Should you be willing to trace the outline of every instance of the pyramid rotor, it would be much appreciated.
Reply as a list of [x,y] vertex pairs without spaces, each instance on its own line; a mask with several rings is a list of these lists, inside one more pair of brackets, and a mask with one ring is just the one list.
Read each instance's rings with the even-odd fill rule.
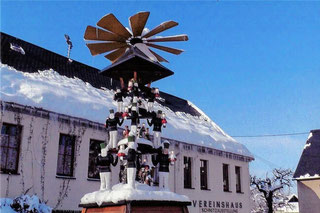
[[117,62],[120,57],[124,55],[126,51],[133,47],[138,49],[150,59],[155,62],[169,62],[149,48],[153,48],[177,55],[183,52],[183,50],[156,44],[158,42],[188,41],[188,36],[184,34],[180,35],[160,37],[153,37],[162,32],[178,25],[178,23],[173,21],[167,21],[162,23],[150,31],[146,32],[145,28],[150,12],[140,12],[128,18],[131,31],[123,26],[117,18],[111,13],[104,16],[97,23],[97,27],[87,26],[84,36],[84,38],[88,43],[86,44],[93,56],[106,53],[105,57],[113,63]]

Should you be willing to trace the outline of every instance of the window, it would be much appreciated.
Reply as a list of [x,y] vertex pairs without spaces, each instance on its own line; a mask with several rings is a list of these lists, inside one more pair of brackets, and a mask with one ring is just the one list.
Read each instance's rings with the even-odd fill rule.
[[17,174],[18,170],[19,152],[21,136],[22,129],[21,126],[4,123],[3,123],[1,131],[1,171],[5,173],[10,173]]
[[229,192],[229,165],[227,164],[223,164],[223,189],[225,192]]
[[73,176],[74,157],[75,137],[70,135],[60,134],[59,146],[58,153],[57,172],[57,175],[66,176]]
[[241,193],[241,168],[239,166],[235,166],[236,182],[236,191],[237,193]]
[[206,160],[200,160],[200,186],[202,190],[204,190],[208,189],[207,174],[207,167],[208,161]]
[[189,157],[184,156],[184,188],[191,188],[192,186],[192,169],[191,165],[192,159],[193,158]]
[[88,178],[91,178],[100,179],[99,172],[99,170],[95,162],[97,157],[101,151],[101,150],[100,144],[105,142],[104,141],[100,141],[91,139],[90,141],[89,154],[88,174]]
[[206,149],[203,147],[198,147],[198,152],[202,153],[206,153]]
[[192,150],[192,146],[190,145],[185,144],[184,146],[183,144],[183,148],[186,150]]

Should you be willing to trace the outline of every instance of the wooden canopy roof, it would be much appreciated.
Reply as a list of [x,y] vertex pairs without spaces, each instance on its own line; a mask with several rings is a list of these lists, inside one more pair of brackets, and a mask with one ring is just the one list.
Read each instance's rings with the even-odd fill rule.
[[149,58],[135,46],[131,46],[133,47],[128,48],[125,54],[114,63],[101,71],[100,74],[106,76],[110,77],[114,79],[119,79],[121,76],[125,82],[133,78],[133,73],[137,71],[139,84],[140,83],[144,85],[150,82],[154,82],[156,81],[174,74],[175,73],[162,65],[158,62],[153,61]]

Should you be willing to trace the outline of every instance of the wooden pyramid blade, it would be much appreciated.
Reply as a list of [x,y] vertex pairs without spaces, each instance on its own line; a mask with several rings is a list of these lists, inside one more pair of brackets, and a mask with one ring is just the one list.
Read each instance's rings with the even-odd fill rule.
[[92,26],[87,26],[84,37],[85,40],[89,40],[106,41],[121,41],[125,42],[125,40],[124,38],[117,35],[113,33],[106,31],[100,29]]
[[140,12],[134,15],[129,18],[129,23],[131,27],[133,35],[134,36],[141,36],[141,34],[144,28],[150,13],[151,12]]
[[123,47],[127,46],[127,44],[126,43],[114,42],[110,42],[108,43],[96,43],[86,44],[90,50],[90,51],[93,56],[103,53],[107,52]]
[[154,35],[159,33],[176,26],[178,25],[178,23],[173,21],[167,21],[165,22],[164,22],[159,25],[155,28],[150,31],[141,37],[145,38],[148,38]]
[[170,53],[178,55],[182,53],[184,50],[172,48],[158,45],[150,43],[146,43],[146,45],[151,47],[159,49]]
[[128,47],[122,47],[118,49],[104,56],[104,57],[108,59],[113,63],[124,54],[127,48]]
[[146,40],[149,42],[160,42],[175,41],[188,41],[188,36],[184,34],[185,35],[166,36],[168,37],[152,38]]
[[112,13],[110,13],[101,18],[98,22],[97,25],[98,26],[109,31],[110,31],[127,39],[131,36],[131,34],[119,21]]
[[148,50],[157,58],[159,62],[165,62],[170,63],[168,61],[156,53],[150,49]]

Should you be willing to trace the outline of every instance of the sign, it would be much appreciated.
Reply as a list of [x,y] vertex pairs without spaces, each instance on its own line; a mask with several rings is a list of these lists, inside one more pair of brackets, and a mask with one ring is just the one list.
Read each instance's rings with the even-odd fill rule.
[[242,209],[242,202],[232,202],[224,201],[198,200],[193,200],[192,202],[192,206],[196,208],[198,207],[199,208],[199,212],[204,213],[238,213],[238,209]]

